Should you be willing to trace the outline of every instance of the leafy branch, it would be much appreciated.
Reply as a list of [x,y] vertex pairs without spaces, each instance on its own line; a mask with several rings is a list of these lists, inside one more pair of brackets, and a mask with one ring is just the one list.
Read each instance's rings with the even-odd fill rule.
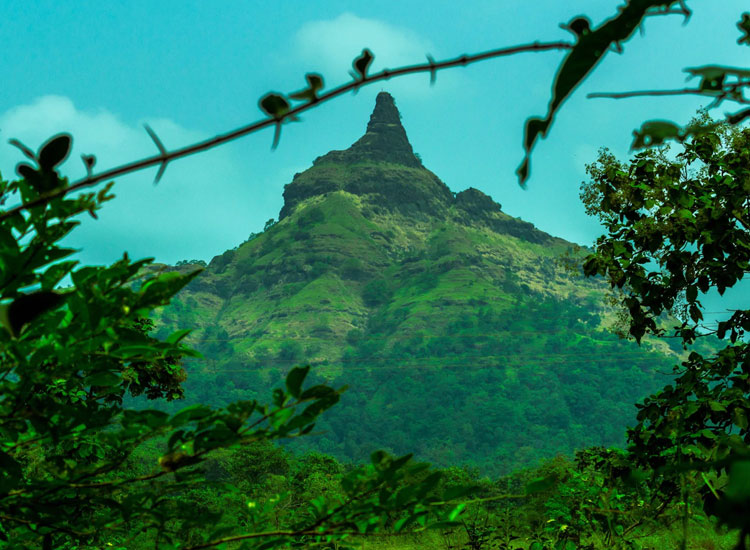
[[[269,116],[263,119],[216,136],[184,147],[168,151],[151,127],[146,126],[146,130],[159,150],[159,154],[124,164],[96,174],[90,172],[86,177],[71,184],[53,189],[0,213],[0,222],[22,211],[44,204],[55,198],[62,197],[70,193],[122,175],[159,165],[155,183],[162,177],[169,162],[219,146],[271,126],[276,128],[275,145],[278,141],[281,123],[296,120],[297,115],[351,91],[356,91],[362,86],[376,82],[410,74],[429,73],[433,83],[437,71],[460,66],[464,66],[486,60],[527,52],[535,52],[571,49],[573,44],[559,41],[545,43],[537,42],[487,51],[469,55],[464,55],[442,61],[436,61],[429,57],[427,63],[405,66],[395,69],[386,69],[370,75],[366,73],[368,64],[360,61],[367,58],[368,49],[352,64],[357,72],[352,81],[319,95],[317,91],[322,85],[322,77],[316,74],[305,75],[311,87],[289,95],[293,99],[302,98],[307,102],[293,107],[283,95],[272,93],[260,98],[260,106]],[[10,140],[32,159],[36,157],[30,150],[15,140]],[[84,154],[83,160],[89,170],[94,164],[93,157]]]
[[[617,99],[652,96],[652,97],[684,95],[708,95],[705,90],[698,88],[682,88],[684,89],[662,90],[646,90],[622,92],[594,92],[587,94],[587,98],[602,98]],[[742,99],[733,100],[741,104],[750,104],[750,100]]]
[[589,18],[579,17],[574,19],[565,27],[577,37],[576,43],[562,62],[556,75],[547,114],[544,118],[530,117],[526,123],[524,140],[525,156],[517,171],[522,187],[529,176],[531,152],[538,138],[546,136],[557,112],[563,103],[599,63],[608,51],[613,49],[618,52],[622,51],[622,43],[628,40],[641,25],[646,17],[654,15],[679,13],[687,19],[691,15],[683,0],[630,0],[619,9],[619,13],[592,30]]

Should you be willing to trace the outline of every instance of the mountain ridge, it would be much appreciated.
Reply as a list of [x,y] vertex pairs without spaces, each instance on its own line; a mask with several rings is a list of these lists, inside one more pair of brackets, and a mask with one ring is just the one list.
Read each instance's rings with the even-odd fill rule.
[[[622,443],[627,414],[634,414],[633,402],[663,385],[664,377],[653,371],[654,364],[665,370],[679,351],[645,345],[642,350],[604,330],[611,318],[604,283],[567,268],[561,256],[580,257],[580,248],[503,212],[499,203],[475,188],[454,193],[414,155],[392,96],[380,93],[364,135],[347,149],[322,155],[286,185],[279,220],[235,249],[213,257],[206,270],[157,315],[162,332],[189,326],[197,328],[185,342],[197,346],[207,359],[189,366],[188,384],[195,397],[219,402],[256,395],[256,390],[281,379],[292,364],[314,364],[313,376],[331,383],[347,383],[353,388],[323,423],[330,433],[317,442],[317,449],[351,460],[378,447],[416,454],[439,463],[470,462],[495,473],[525,465],[536,459],[588,445]],[[584,429],[592,421],[601,428]]]

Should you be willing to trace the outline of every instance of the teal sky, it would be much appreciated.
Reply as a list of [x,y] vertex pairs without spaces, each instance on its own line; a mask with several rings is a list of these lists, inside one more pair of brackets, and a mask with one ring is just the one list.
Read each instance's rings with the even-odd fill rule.
[[[16,137],[34,148],[55,132],[68,131],[74,135],[75,150],[63,170],[74,179],[83,173],[80,153],[95,153],[101,169],[156,152],[142,126],[147,121],[170,147],[184,145],[262,118],[256,102],[267,91],[291,92],[302,87],[306,71],[321,72],[328,87],[347,82],[351,61],[366,46],[375,53],[374,69],[422,62],[428,53],[438,59],[521,43],[571,38],[559,25],[584,12],[596,23],[614,14],[619,1],[498,0],[368,2],[327,0],[235,1],[19,2],[0,0],[4,84],[0,89],[0,171],[9,178],[21,156],[6,140]],[[195,258],[206,260],[240,243],[281,210],[283,185],[328,150],[346,148],[363,133],[377,93],[383,89],[393,93],[415,152],[455,192],[473,186],[492,196],[507,213],[528,220],[546,232],[583,244],[591,244],[599,232],[596,222],[586,217],[577,195],[586,163],[593,161],[600,146],[606,146],[625,157],[634,129],[647,119],[687,120],[708,100],[698,97],[588,101],[586,92],[685,87],[684,67],[715,63],[747,66],[749,49],[738,46],[736,25],[746,0],[688,1],[695,14],[685,26],[680,16],[653,17],[626,46],[623,56],[610,52],[596,71],[563,107],[549,135],[535,150],[528,190],[519,189],[514,171],[522,157],[521,141],[525,117],[545,114],[552,80],[562,52],[524,54],[439,73],[433,88],[426,74],[379,83],[321,106],[284,129],[279,149],[271,151],[271,129],[214,150],[171,164],[159,186],[151,185],[156,169],[120,178],[114,187],[118,198],[106,206],[97,221],[86,219],[69,243],[82,249],[82,261],[107,263],[127,252],[134,258],[152,256],[163,263]],[[734,108],[728,103],[715,114]]]

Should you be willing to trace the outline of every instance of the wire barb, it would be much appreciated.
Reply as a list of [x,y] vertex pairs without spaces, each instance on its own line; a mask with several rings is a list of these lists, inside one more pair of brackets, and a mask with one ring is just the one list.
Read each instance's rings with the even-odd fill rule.
[[436,75],[437,71],[435,59],[429,54],[427,54],[426,57],[428,61],[429,66],[430,82],[430,86],[434,85],[436,81]]
[[87,173],[87,177],[91,177],[93,173],[93,168],[96,162],[96,157],[94,155],[81,154],[81,158],[84,164]]
[[163,159],[159,167],[159,169],[154,180],[154,185],[158,184],[166,169],[169,159],[169,154],[160,139],[151,127],[146,123],[144,123],[144,127],[147,132],[158,149],[160,153],[160,157]]
[[19,149],[25,156],[31,160],[36,162],[36,155],[25,145],[17,139],[12,138],[8,140],[9,144]]

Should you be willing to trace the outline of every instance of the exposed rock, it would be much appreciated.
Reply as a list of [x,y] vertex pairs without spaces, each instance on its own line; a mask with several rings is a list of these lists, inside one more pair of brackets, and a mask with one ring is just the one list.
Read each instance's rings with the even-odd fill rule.
[[467,224],[473,224],[480,223],[499,233],[507,234],[537,244],[549,243],[553,240],[559,240],[538,229],[532,224],[505,214],[501,211],[501,205],[492,200],[489,196],[474,188],[469,188],[455,195],[454,202],[458,219]]
[[452,194],[446,185],[434,174],[425,168],[414,154],[401,121],[401,116],[391,95],[382,91],[377,97],[365,134],[347,150],[330,152],[316,159],[311,168],[294,176],[293,181],[284,187],[284,204],[278,219],[288,217],[299,203],[309,198],[340,190],[364,197],[372,206],[383,207],[406,215],[419,217],[444,215],[453,200]]
[[489,212],[501,211],[501,205],[493,201],[491,197],[474,188],[469,188],[456,194],[455,199],[455,205],[466,212],[470,215],[483,216]]
[[422,221],[432,218],[444,219],[453,206],[453,217],[468,225],[480,224],[493,230],[535,243],[548,243],[554,238],[537,229],[531,224],[504,214],[500,205],[487,195],[474,188],[469,188],[455,195],[437,176],[425,168],[414,154],[401,121],[401,116],[391,95],[382,91],[377,97],[365,134],[348,149],[341,151],[332,151],[316,159],[311,168],[295,175],[292,182],[284,186],[284,204],[278,219],[285,219],[303,200],[337,191],[345,191],[362,197],[364,205],[371,211],[377,212],[383,209],[406,216],[416,221]]
[[380,92],[376,99],[376,104],[367,126],[366,133],[346,151],[332,151],[327,154],[317,158],[313,163],[315,165],[328,162],[345,163],[354,163],[367,161],[386,162],[405,165],[411,167],[422,167],[421,163],[414,153],[401,122],[401,116],[395,104],[393,97],[387,92]]

